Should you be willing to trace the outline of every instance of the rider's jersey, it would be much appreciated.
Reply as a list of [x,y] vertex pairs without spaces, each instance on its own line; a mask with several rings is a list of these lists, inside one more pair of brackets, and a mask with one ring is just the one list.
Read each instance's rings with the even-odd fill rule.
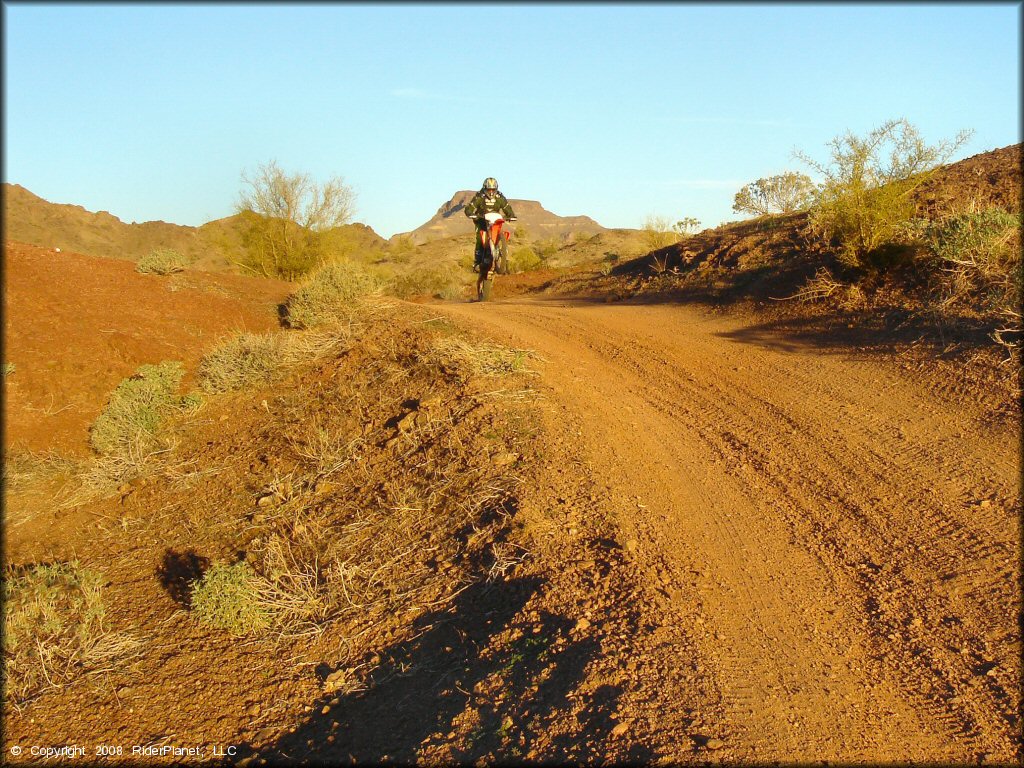
[[495,196],[490,200],[488,200],[483,190],[479,190],[474,196],[464,207],[464,212],[466,216],[472,219],[483,216],[484,214],[496,211],[500,211],[507,220],[515,218],[515,215],[508,201],[502,193],[496,192]]

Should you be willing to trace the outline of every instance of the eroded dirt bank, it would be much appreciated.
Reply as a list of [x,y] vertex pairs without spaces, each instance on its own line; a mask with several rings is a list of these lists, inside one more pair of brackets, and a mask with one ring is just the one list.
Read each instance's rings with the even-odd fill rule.
[[817,347],[761,331],[754,335],[742,319],[715,317],[687,307],[580,304],[512,299],[488,304],[446,305],[437,309],[485,329],[500,341],[538,351],[547,393],[580,427],[575,451],[602,488],[603,498],[648,581],[671,603],[683,603],[697,652],[688,660],[721,696],[721,717],[712,728],[721,738],[724,759],[801,761],[1004,761],[1019,758],[1019,427],[1015,419],[995,418],[985,393],[963,396],[956,385],[905,373],[890,359],[870,359],[851,349]]

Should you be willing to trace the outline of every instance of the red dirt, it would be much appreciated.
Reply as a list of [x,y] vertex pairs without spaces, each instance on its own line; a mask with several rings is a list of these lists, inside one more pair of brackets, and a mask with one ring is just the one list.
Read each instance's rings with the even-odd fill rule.
[[5,445],[9,448],[83,456],[89,453],[88,428],[102,410],[111,391],[142,364],[178,359],[191,371],[202,354],[224,336],[240,330],[263,332],[278,326],[277,307],[292,289],[288,283],[223,274],[185,272],[169,276],[138,273],[133,262],[83,255],[7,241],[4,267],[5,363],[14,363],[15,372],[5,377]]

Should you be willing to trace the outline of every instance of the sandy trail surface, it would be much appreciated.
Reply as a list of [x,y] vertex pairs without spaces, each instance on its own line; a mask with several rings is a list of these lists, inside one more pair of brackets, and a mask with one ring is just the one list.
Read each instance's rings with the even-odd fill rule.
[[693,634],[725,714],[719,726],[730,759],[864,762],[913,761],[1001,761],[1019,758],[1019,424],[994,417],[983,398],[963,399],[955,382],[922,378],[853,349],[816,346],[752,328],[743,318],[717,316],[695,308],[511,299],[487,303],[442,305],[437,310],[468,321],[500,341],[537,352],[547,396],[581,423],[580,462],[605,486],[624,540],[635,540],[634,556],[665,595],[695,595]]

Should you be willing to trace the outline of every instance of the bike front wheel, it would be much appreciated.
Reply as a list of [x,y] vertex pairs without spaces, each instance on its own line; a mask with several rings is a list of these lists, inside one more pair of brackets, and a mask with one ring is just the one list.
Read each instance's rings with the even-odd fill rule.
[[506,240],[502,236],[495,245],[495,251],[496,271],[500,274],[504,275],[509,274],[508,253],[508,245]]

